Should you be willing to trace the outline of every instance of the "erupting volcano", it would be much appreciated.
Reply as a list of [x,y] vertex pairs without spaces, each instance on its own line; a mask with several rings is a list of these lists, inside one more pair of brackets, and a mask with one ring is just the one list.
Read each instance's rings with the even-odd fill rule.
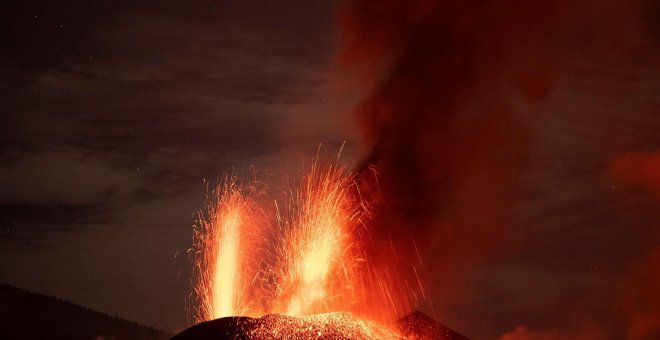
[[[193,254],[195,265],[193,318],[201,324],[178,335],[176,339],[192,339],[206,336],[228,336],[232,338],[312,338],[325,337],[345,339],[354,338],[380,339],[415,338],[463,338],[429,319],[400,318],[411,311],[409,292],[397,292],[393,283],[402,279],[371,264],[365,245],[367,240],[371,205],[363,196],[352,172],[340,166],[314,167],[283,199],[284,204],[265,202],[266,193],[256,181],[243,186],[237,178],[228,177],[213,191],[207,211],[200,213],[199,223],[195,226]],[[430,329],[433,335],[420,335]]]

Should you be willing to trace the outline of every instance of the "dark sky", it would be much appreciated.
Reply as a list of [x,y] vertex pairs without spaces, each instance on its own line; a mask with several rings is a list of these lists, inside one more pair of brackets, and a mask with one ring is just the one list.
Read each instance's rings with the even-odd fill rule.
[[[301,0],[257,1],[100,1],[17,1],[3,6],[1,21],[0,98],[0,281],[174,332],[187,327],[185,299],[189,291],[190,263],[186,254],[192,238],[193,213],[204,206],[204,179],[214,180],[230,167],[241,171],[252,165],[277,177],[294,174],[315,155],[320,142],[333,152],[346,140],[347,163],[360,159],[359,137],[347,117],[360,94],[337,86],[347,75],[338,69],[334,2]],[[570,323],[579,335],[582,325],[612,320],[611,306],[632,263],[641,262],[650,250],[660,244],[657,238],[659,202],[647,191],[619,185],[607,172],[614,158],[629,152],[653,153],[660,150],[660,62],[656,6],[649,20],[612,53],[602,53],[597,40],[586,49],[579,38],[556,47],[564,57],[558,66],[556,86],[546,101],[520,105],[521,111],[533,111],[533,144],[512,204],[511,233],[497,258],[469,271],[469,293],[459,301],[439,301],[434,304],[445,323],[474,338],[494,338],[521,325],[538,332],[563,328],[557,323]],[[596,30],[608,26],[607,16],[591,18]],[[430,286],[442,279],[429,267]],[[598,33],[582,32],[588,38]]]
[[321,141],[336,149],[346,137],[340,135],[327,114],[343,104],[332,100],[325,80],[332,59],[334,14],[331,3],[300,1],[238,1],[234,2],[188,1],[118,2],[114,1],[74,1],[63,3],[17,2],[2,10],[1,114],[0,219],[2,223],[0,281],[77,302],[95,309],[170,330],[180,330],[186,325],[184,300],[188,292],[190,267],[186,253],[192,239],[193,212],[202,209],[206,179],[213,181],[231,166],[240,171],[252,165],[269,172],[302,164],[306,155],[313,155]]

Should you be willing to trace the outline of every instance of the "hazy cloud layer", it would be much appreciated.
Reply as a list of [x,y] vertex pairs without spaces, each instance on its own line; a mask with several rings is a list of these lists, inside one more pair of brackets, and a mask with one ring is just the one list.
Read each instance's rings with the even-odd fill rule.
[[102,201],[113,201],[131,195],[137,188],[137,179],[135,173],[126,169],[118,169],[106,160],[64,152],[44,152],[40,153],[23,155],[16,159],[9,160],[6,165],[0,166],[0,185],[3,189],[0,195],[0,202],[41,205],[55,204],[76,205],[96,204]]

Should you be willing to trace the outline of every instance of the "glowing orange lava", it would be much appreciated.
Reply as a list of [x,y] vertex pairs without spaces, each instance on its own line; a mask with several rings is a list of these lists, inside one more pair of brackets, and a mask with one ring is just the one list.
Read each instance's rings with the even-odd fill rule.
[[213,308],[213,316],[217,318],[220,317],[233,315],[234,309],[235,290],[239,276],[238,267],[238,255],[240,230],[239,230],[241,219],[237,211],[230,210],[226,212],[226,216],[218,217],[216,223],[220,226],[218,233],[220,233],[219,240],[221,250],[216,257],[213,288],[215,294],[212,306]]
[[261,212],[253,198],[253,188],[240,188],[235,178],[225,178],[224,183],[216,189],[205,216],[200,214],[199,224],[194,230],[195,273],[196,275],[195,292],[200,301],[196,307],[195,318],[200,321],[235,315],[242,315],[248,312],[252,304],[247,295],[251,286],[250,281],[255,270],[251,270],[251,259],[255,246],[259,243]]
[[[202,214],[194,235],[195,279],[194,293],[198,300],[193,311],[197,322],[228,316],[260,316],[277,313],[292,316],[309,316],[337,312],[349,312],[372,320],[383,321],[379,316],[395,317],[409,311],[405,303],[400,303],[399,297],[393,293],[396,279],[389,274],[378,272],[369,264],[362,246],[365,224],[369,217],[369,207],[362,199],[353,174],[341,167],[330,166],[322,170],[315,166],[309,174],[303,177],[294,190],[281,201],[268,208],[267,200],[255,193],[255,188],[238,186],[235,179],[228,179],[215,190],[206,213]],[[263,217],[263,210],[272,210],[276,218],[269,220]]]
[[276,300],[277,312],[292,315],[306,315],[341,310],[348,310],[355,301],[355,288],[361,278],[357,269],[361,260],[359,256],[359,244],[354,236],[355,229],[360,227],[361,218],[367,213],[364,205],[356,196],[357,191],[352,177],[342,169],[331,167],[324,172],[314,168],[311,173],[303,178],[299,192],[291,200],[288,212],[280,223],[284,234],[283,242],[279,243],[278,252],[280,268],[279,289]]
[[246,334],[250,339],[272,339],[276,338],[283,339],[363,339],[368,340],[373,339],[390,340],[402,339],[402,337],[394,331],[372,322],[362,320],[349,313],[334,312],[300,317],[284,317],[280,315],[267,315],[260,318],[247,321]]

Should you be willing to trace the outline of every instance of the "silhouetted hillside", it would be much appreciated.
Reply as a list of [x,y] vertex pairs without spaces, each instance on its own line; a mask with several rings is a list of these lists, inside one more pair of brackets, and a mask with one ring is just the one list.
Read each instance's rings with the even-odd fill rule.
[[5,340],[22,339],[114,339],[118,340],[129,339],[153,340],[168,339],[170,335],[162,331],[149,327],[91,310],[69,302],[46,296],[28,292],[5,284],[0,284],[0,338]]
[[439,323],[435,320],[422,312],[416,311],[399,320],[397,326],[398,330],[407,338],[416,339],[437,339],[460,340],[468,340],[466,337]]
[[[242,340],[255,339],[331,339],[335,340],[370,339],[377,339],[395,337],[394,333],[384,329],[374,328],[369,329],[364,328],[365,324],[348,313],[329,313],[314,316],[300,317],[293,317],[276,314],[263,316],[259,318],[239,317],[227,317],[204,322],[189,328],[174,336],[171,340],[205,340],[228,339]],[[439,323],[432,318],[420,312],[414,312],[395,323],[391,328],[399,331],[406,339],[417,340],[468,340],[467,338]]]

